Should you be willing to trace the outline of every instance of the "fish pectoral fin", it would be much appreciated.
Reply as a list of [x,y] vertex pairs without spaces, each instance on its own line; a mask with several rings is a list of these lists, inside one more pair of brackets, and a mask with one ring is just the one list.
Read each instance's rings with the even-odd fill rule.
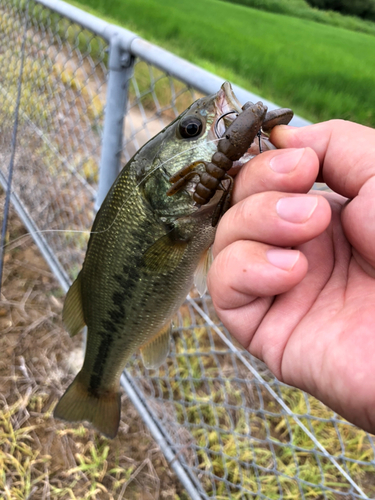
[[155,369],[159,368],[161,364],[163,364],[165,360],[168,355],[170,346],[170,337],[172,329],[172,322],[168,322],[167,324],[163,326],[161,330],[155,335],[151,339],[141,346],[140,350],[142,359],[144,366],[148,369]]
[[96,429],[107,437],[112,439],[116,436],[118,429],[120,419],[121,405],[121,397],[119,392],[114,391],[110,391],[100,394],[91,394],[86,386],[79,381],[79,373],[62,397],[55,408],[54,413],[55,418],[70,422],[87,421],[91,423]]
[[194,284],[198,291],[201,297],[204,295],[207,289],[207,275],[213,261],[212,249],[210,246],[202,256],[194,275]]
[[64,303],[62,315],[63,323],[66,329],[70,335],[72,337],[78,333],[85,326],[85,322],[83,312],[81,292],[81,286],[80,273],[69,289]]
[[160,238],[152,245],[147,249],[143,256],[143,259],[145,267],[149,272],[153,272],[170,271],[176,268],[180,262],[188,245],[186,240],[179,239],[176,235],[175,230],[173,230]]

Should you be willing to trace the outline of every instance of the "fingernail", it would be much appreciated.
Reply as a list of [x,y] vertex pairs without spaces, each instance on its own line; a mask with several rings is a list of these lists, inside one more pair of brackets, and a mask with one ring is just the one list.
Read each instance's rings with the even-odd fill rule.
[[266,252],[268,261],[274,266],[284,270],[291,270],[299,259],[300,252],[296,250],[282,249],[271,249]]
[[277,214],[283,219],[289,222],[296,223],[304,223],[310,218],[314,211],[318,203],[318,198],[315,196],[302,196],[300,197],[290,197],[282,198],[277,202],[276,207]]
[[274,171],[278,173],[288,173],[295,169],[304,152],[305,148],[301,148],[303,149],[298,149],[291,151],[286,152],[282,154],[279,154],[270,160],[270,168]]

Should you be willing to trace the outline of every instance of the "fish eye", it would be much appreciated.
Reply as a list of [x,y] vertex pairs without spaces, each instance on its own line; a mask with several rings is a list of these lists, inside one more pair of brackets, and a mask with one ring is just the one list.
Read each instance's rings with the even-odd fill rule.
[[197,117],[188,116],[182,119],[179,125],[179,131],[182,138],[193,138],[199,136],[201,133],[203,128],[203,124],[201,120]]

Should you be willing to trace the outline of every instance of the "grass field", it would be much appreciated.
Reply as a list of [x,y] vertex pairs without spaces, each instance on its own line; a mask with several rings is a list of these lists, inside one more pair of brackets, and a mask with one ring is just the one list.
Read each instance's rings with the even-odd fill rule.
[[281,15],[216,0],[202,0],[193,4],[187,0],[176,1],[165,0],[161,3],[156,0],[114,0],[109,3],[102,0],[83,0],[75,4],[135,31],[142,36],[215,73],[284,106],[292,107],[295,112],[308,119],[318,121],[333,118],[342,118],[373,126],[375,125],[374,105],[375,99],[375,37],[370,35],[285,15]]
[[267,11],[296,17],[347,29],[371,34],[375,35],[375,23],[370,21],[364,20],[355,16],[343,15],[338,12],[330,10],[321,10],[314,8],[305,0],[223,0],[230,2]]

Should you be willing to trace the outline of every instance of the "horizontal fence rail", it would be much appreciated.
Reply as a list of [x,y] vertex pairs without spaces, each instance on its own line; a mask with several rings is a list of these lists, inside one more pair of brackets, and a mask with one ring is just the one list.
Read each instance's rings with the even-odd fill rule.
[[[191,64],[123,29],[58,0],[1,0],[0,10],[0,183],[7,189],[7,169],[11,153],[11,136],[18,87],[22,84],[17,142],[11,200],[65,292],[81,267],[94,215],[120,168],[148,140],[168,124],[199,96],[216,92],[222,83],[221,78]],[[373,437],[348,423],[311,396],[279,382],[263,364],[235,345],[216,315],[209,296],[200,297],[193,289],[175,319],[170,356],[158,371],[146,371],[136,354],[121,378],[122,385],[144,420],[191,498],[245,499],[306,498],[374,498],[375,449]],[[272,109],[277,106],[234,85],[234,89],[241,102],[261,100]],[[27,8],[28,17],[22,82],[19,77],[23,30]],[[296,116],[292,124],[300,127],[309,123]],[[347,445],[355,440],[356,455]]]

